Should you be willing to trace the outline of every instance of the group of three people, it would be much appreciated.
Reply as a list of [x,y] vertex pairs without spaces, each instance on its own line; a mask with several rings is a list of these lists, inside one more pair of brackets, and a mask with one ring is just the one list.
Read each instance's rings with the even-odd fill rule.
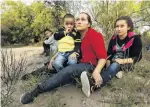
[[[112,37],[109,43],[107,53],[105,46],[102,34],[96,31],[91,27],[92,23],[91,18],[86,12],[81,12],[78,17],[75,24],[75,29],[70,26],[74,25],[70,19],[67,23],[64,19],[65,24],[70,27],[63,29],[61,33],[55,33],[54,36],[55,39],[59,40],[58,47],[58,52],[51,60],[48,66],[49,70],[53,67],[57,70],[56,74],[44,81],[40,82],[32,91],[24,93],[21,97],[21,104],[27,104],[33,101],[35,97],[44,92],[50,91],[61,86],[74,82],[74,78],[80,78],[81,80],[83,93],[88,97],[89,97],[92,91],[99,88],[105,86],[109,82],[110,82],[112,78],[116,76],[117,73],[125,68],[128,69],[132,68],[132,66],[142,58],[142,43],[139,35],[135,34],[133,31],[133,23],[130,17],[126,16],[119,17],[116,21],[114,27],[115,25],[115,32]],[[66,60],[69,66],[64,67],[63,65]],[[69,44],[68,41],[72,41]],[[81,59],[78,62],[77,59]]]

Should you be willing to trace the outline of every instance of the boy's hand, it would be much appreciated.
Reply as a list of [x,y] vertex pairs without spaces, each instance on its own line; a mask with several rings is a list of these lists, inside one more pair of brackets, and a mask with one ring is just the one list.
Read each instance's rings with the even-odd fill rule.
[[65,32],[68,33],[72,31],[72,30],[68,28],[68,30],[67,28]]
[[80,54],[74,52],[70,55],[71,59],[77,59],[77,55],[78,55]]
[[54,59],[51,59],[48,65],[48,69],[53,69],[52,65],[54,61]]

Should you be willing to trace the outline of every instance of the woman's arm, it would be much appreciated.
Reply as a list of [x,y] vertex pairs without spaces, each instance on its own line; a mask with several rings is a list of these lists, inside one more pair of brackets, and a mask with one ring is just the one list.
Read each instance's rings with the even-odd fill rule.
[[93,35],[95,36],[90,38],[91,42],[90,45],[91,43],[92,49],[94,52],[98,60],[98,62],[92,74],[93,77],[95,81],[95,85],[100,86],[100,85],[102,82],[102,76],[101,78],[100,74],[106,63],[107,54],[105,46],[103,36],[102,38],[102,34],[98,33],[97,35]]
[[98,63],[92,74],[93,77],[95,81],[95,86],[96,84],[99,88],[100,86],[101,85],[103,81],[101,75],[100,77],[100,72],[101,72],[106,63],[106,59],[100,59],[99,58]]

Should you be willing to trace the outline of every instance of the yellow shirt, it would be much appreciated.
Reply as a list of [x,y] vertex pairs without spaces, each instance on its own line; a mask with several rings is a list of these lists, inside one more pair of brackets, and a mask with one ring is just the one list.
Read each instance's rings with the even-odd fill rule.
[[73,38],[74,37],[68,36],[63,37],[61,40],[58,41],[58,52],[62,52],[73,51],[75,46],[75,42]]

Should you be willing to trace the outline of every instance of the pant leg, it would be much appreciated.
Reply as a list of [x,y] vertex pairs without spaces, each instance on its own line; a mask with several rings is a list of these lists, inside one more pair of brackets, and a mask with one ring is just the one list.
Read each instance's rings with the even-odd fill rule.
[[68,65],[77,64],[77,57],[76,59],[72,59],[70,54],[68,57],[68,63],[67,61]]
[[79,63],[81,64],[76,64],[68,66],[67,67],[63,69],[55,75],[50,78],[47,80],[43,82],[42,82],[38,85],[41,91],[43,92],[47,91],[51,91],[53,89],[57,88],[66,84],[67,84],[71,83],[74,79],[72,78],[76,78],[80,77],[81,73],[86,70],[87,71],[91,71],[93,69],[91,65],[92,64],[83,63]]
[[116,63],[112,63],[107,69],[108,70],[102,71],[101,75],[103,79],[103,84],[101,86],[107,85],[105,84],[111,81],[113,77],[115,77],[118,72],[119,72],[120,68],[120,64]]
[[22,76],[21,79],[21,80],[25,80],[29,78],[30,76],[34,76],[38,77],[44,74],[51,75],[57,72],[54,70],[49,70],[47,66],[42,66],[44,67],[39,68],[34,71],[33,71],[30,73],[28,73]]
[[65,55],[64,57],[62,53],[59,53],[55,60],[54,61],[53,65],[57,72],[58,72],[65,67],[63,65],[64,63],[67,59],[66,60]]
[[46,51],[46,44],[43,42],[44,54]]
[[43,66],[43,67],[36,69],[38,70],[33,71],[30,73],[28,74],[34,76],[38,76],[43,72],[47,70],[48,70],[47,67],[48,66]]

